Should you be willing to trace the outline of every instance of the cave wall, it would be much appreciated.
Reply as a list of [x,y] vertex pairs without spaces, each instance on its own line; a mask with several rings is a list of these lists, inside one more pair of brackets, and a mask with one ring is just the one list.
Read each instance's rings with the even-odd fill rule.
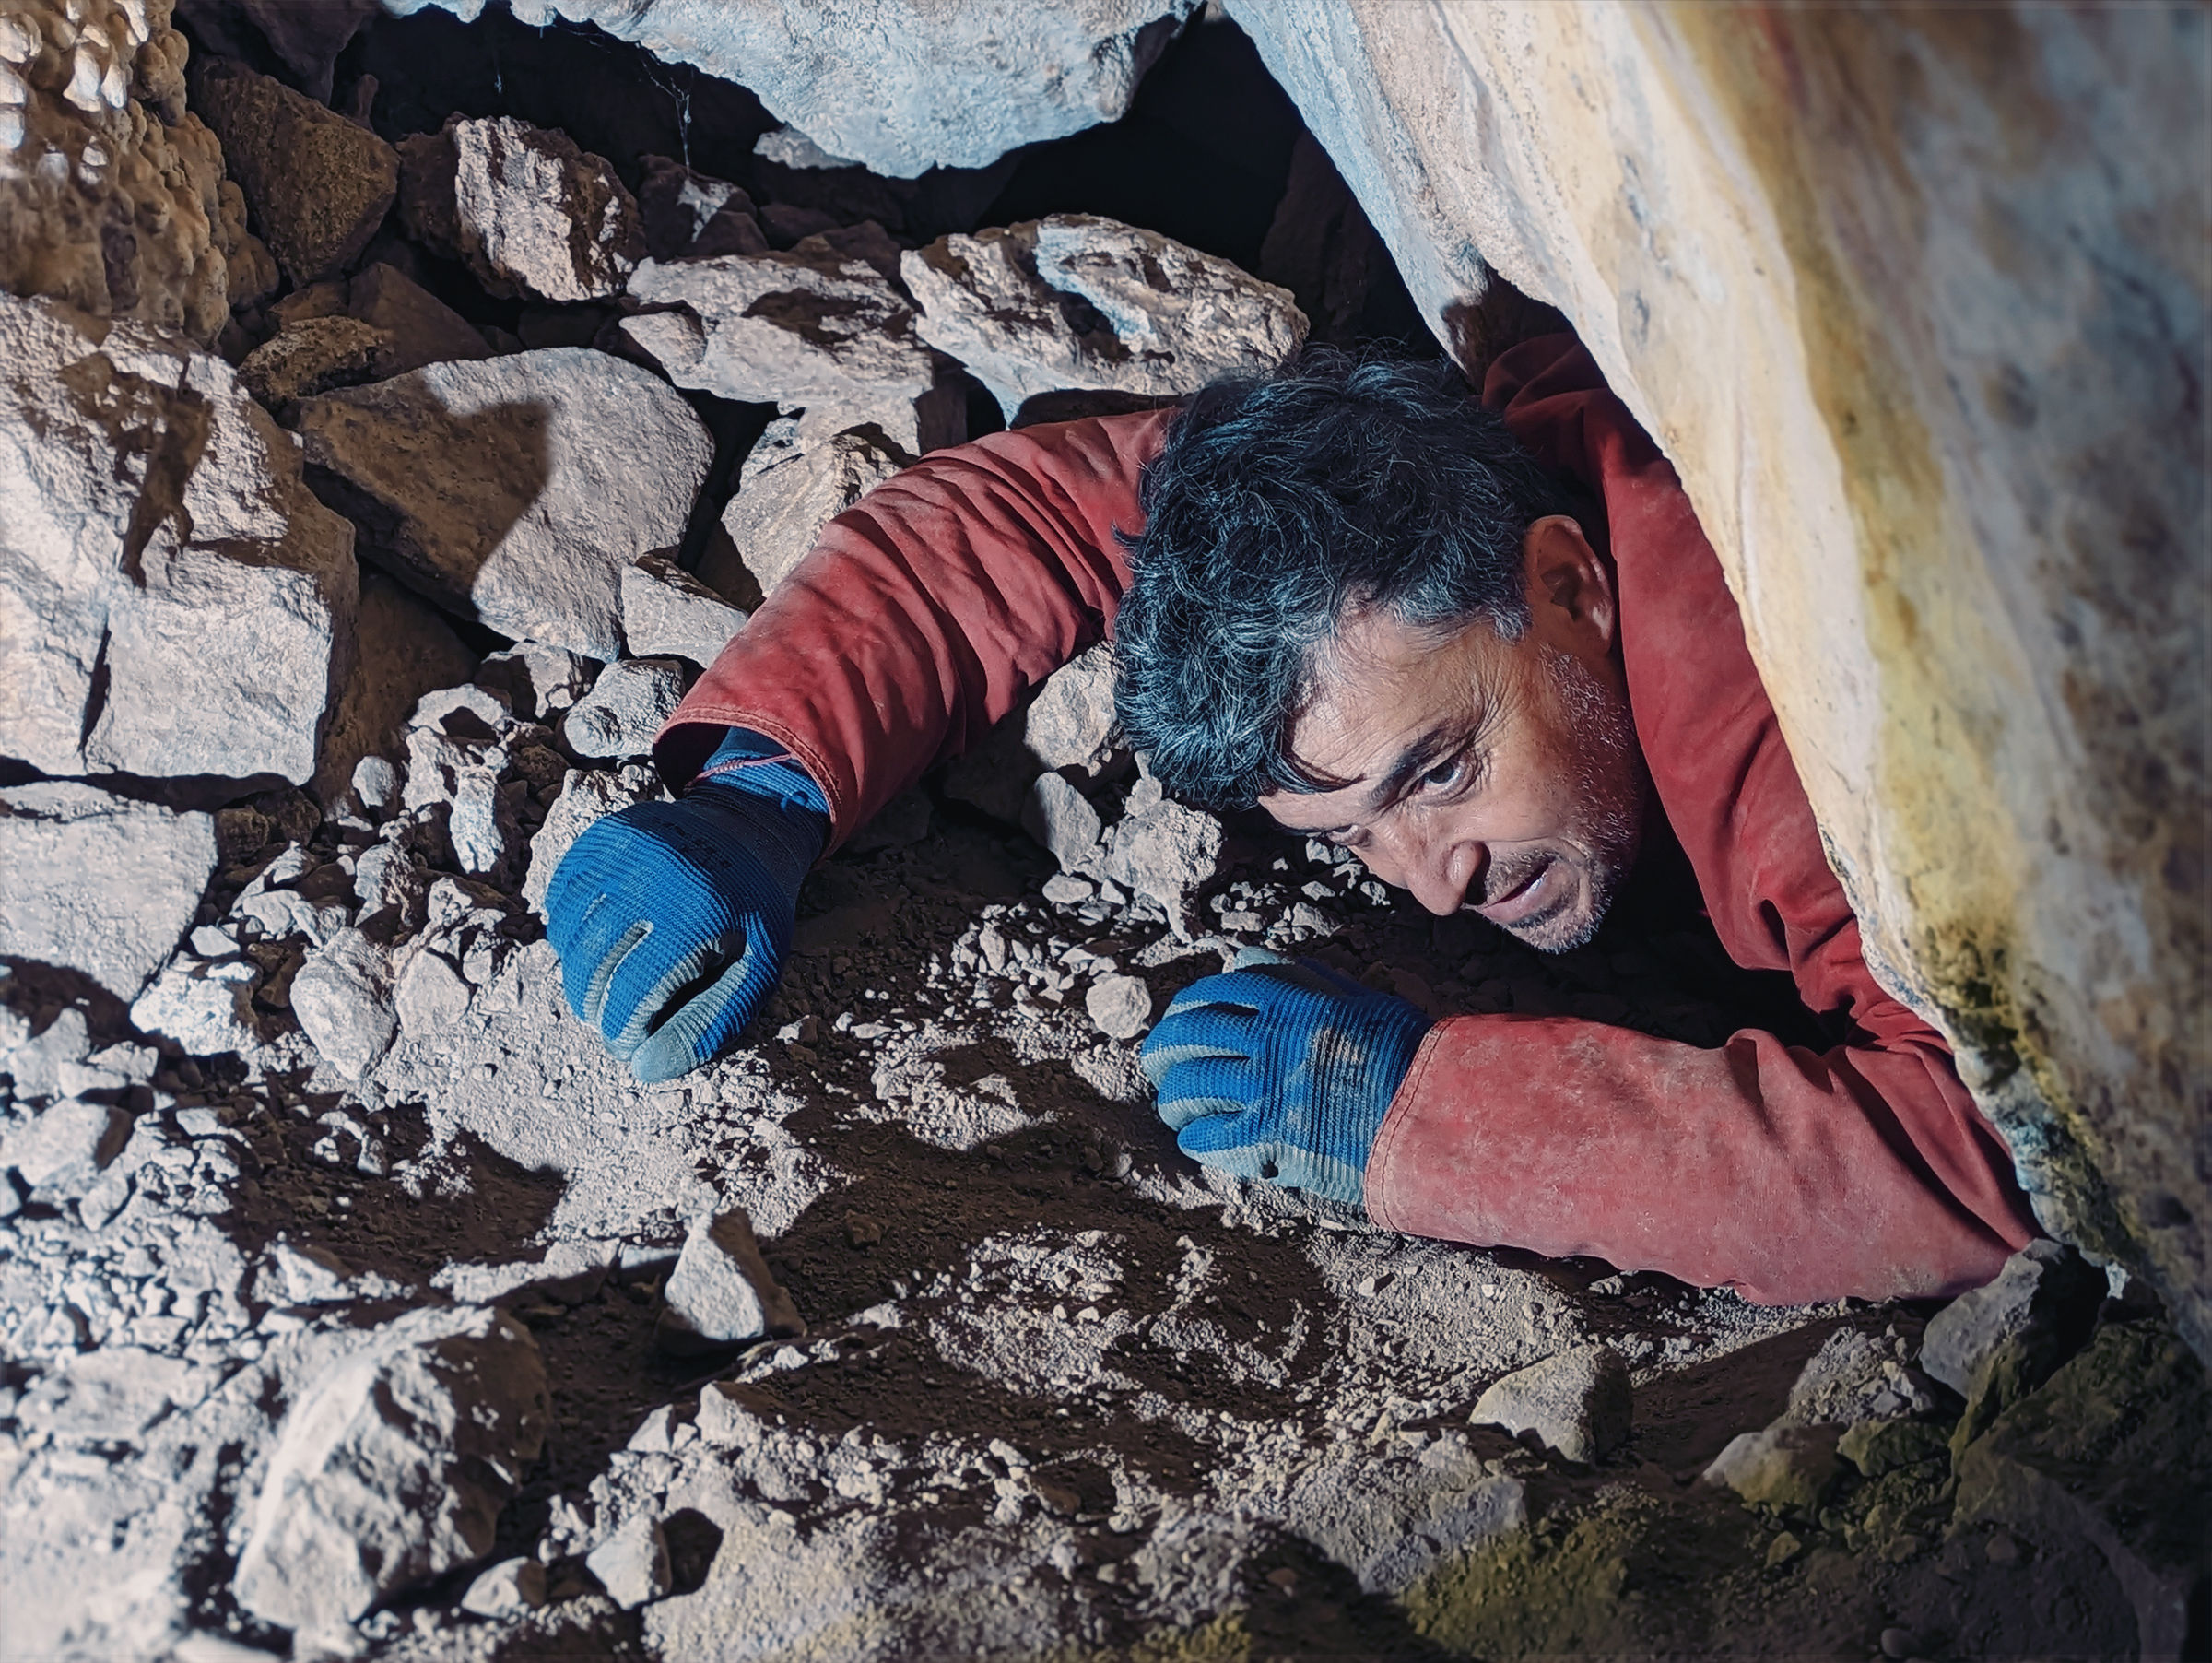
[[2203,1352],[2212,1338],[2204,1262],[2208,1168],[2204,961],[2206,24],[2199,10],[2018,6],[1881,10],[1699,4],[1529,6],[1445,0],[1230,0],[1392,249],[1441,340],[1495,271],[1567,313],[1683,475],[1745,611],[1751,643],[1882,979],[1950,1034],[1968,1081],[2007,1135],[2049,1226],[2150,1276]]

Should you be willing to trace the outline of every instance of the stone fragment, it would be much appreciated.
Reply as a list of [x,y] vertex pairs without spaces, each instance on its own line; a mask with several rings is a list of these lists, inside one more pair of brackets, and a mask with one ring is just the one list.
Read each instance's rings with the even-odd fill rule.
[[1022,825],[1035,841],[1051,852],[1063,870],[1071,870],[1086,864],[1096,851],[1104,831],[1099,813],[1075,786],[1056,773],[1045,773],[1033,781],[1022,816]]
[[0,653],[8,666],[0,703],[0,751],[54,775],[122,772],[154,778],[203,775],[243,783],[311,778],[318,726],[349,655],[358,588],[349,528],[306,491],[294,447],[240,388],[228,365],[129,323],[105,329],[49,303],[0,296]]
[[300,399],[340,387],[356,385],[381,378],[380,360],[387,355],[388,336],[372,326],[343,315],[310,319],[283,330],[249,354],[238,366],[239,383],[280,418]]
[[444,362],[376,383],[303,401],[299,419],[311,481],[323,498],[362,525],[361,552],[434,601],[510,635],[609,661],[620,654],[620,573],[641,555],[677,545],[712,458],[712,442],[684,399],[646,369],[587,348],[549,348],[472,363]]
[[585,1566],[617,1605],[628,1610],[666,1596],[673,1586],[667,1544],[660,1521],[649,1516],[640,1516],[631,1519],[585,1555]]
[[463,1610],[487,1618],[514,1617],[542,1608],[547,1600],[547,1579],[545,1566],[534,1558],[516,1557],[496,1563],[475,1577],[460,1601]]
[[110,1105],[65,1099],[14,1127],[0,1141],[0,1168],[13,1169],[27,1188],[67,1197],[80,1193],[118,1155],[131,1133],[131,1116]]
[[1920,1372],[1900,1362],[1887,1342],[1848,1327],[1831,1334],[1793,1383],[1780,1423],[1804,1425],[1934,1416],[1938,1408],[1936,1392]]
[[1515,1434],[1533,1432],[1544,1445],[1574,1463],[1594,1464],[1627,1439],[1632,1423],[1632,1387],[1625,1361],[1608,1346],[1590,1345],[1572,1349],[1502,1377],[1485,1389],[1469,1415],[1470,1423],[1498,1425]]
[[691,1356],[764,1337],[803,1334],[806,1328],[786,1291],[778,1284],[762,1258],[747,1214],[739,1209],[695,1222],[665,1289],[665,1303],[655,1330],[655,1340],[665,1351]]
[[2205,1496],[2212,1491],[2212,1444],[2204,1433],[2212,1418],[2212,1395],[2203,1365],[2172,1333],[2145,1323],[2107,1325],[2041,1388],[2008,1409],[1957,1457],[1954,1529],[1989,1520],[2048,1549],[2085,1538],[2098,1548],[2136,1611],[2138,1656],[2181,1657],[2193,1635],[2190,1606],[2202,1598],[2207,1542]]
[[131,1007],[131,1022],[142,1032],[171,1039],[188,1056],[204,1057],[252,1052],[263,1042],[251,997],[259,976],[255,965],[244,960],[230,959],[211,962],[181,956],[167,965]]
[[1125,817],[1112,828],[1096,866],[1100,874],[1131,890],[1158,902],[1178,931],[1185,931],[1193,896],[1216,875],[1225,833],[1218,819],[1162,798]]
[[704,258],[725,254],[760,254],[771,251],[756,219],[753,198],[739,185],[695,171],[678,161],[663,156],[648,155],[640,158],[642,173],[638,198],[646,251],[653,259]]
[[1844,1431],[1838,1441],[1838,1453],[1868,1479],[1947,1454],[1948,1438],[1941,1428],[1914,1421],[1884,1419],[1856,1421]]
[[1745,1503],[1806,1514],[1818,1510],[1841,1471],[1837,1448],[1842,1427],[1829,1426],[1774,1426],[1735,1437],[1700,1476],[1705,1483],[1730,1487]]
[[389,960],[384,950],[354,927],[339,931],[327,944],[312,951],[290,985],[291,1009],[300,1027],[324,1058],[348,1079],[359,1079],[387,1050],[396,1028]]
[[955,232],[902,258],[901,273],[921,311],[920,337],[960,361],[994,395],[1010,422],[1030,396],[1080,387],[1159,396],[1186,395],[1219,376],[1266,374],[1287,363],[1305,339],[1306,321],[1288,291],[1258,281],[1230,263],[1146,230],[1094,216],[1058,215],[971,236]]
[[[704,9],[676,0],[551,0],[537,10],[592,24],[670,61],[685,63],[754,89],[770,111],[800,131],[824,162],[852,160],[894,179],[912,179],[935,168],[982,168],[1012,150],[1121,117],[1144,76],[1199,0],[1048,0],[1012,10],[931,6],[910,0],[853,11],[792,1]],[[473,18],[478,0],[393,0],[392,9],[411,11],[429,2]]]
[[1123,1041],[1133,1040],[1144,1032],[1151,1015],[1152,1000],[1148,987],[1141,979],[1129,975],[1119,974],[1106,976],[1094,983],[1086,995],[1086,1010],[1095,1027],[1109,1038]]
[[246,238],[241,203],[225,203],[221,147],[196,116],[186,112],[182,72],[188,48],[160,3],[116,7],[96,19],[59,0],[33,0],[11,6],[0,27],[0,292],[46,296],[100,318],[130,319],[207,344],[222,330],[230,301],[229,271]]
[[432,1277],[433,1285],[459,1303],[487,1304],[512,1299],[525,1291],[569,1304],[583,1303],[598,1292],[616,1262],[621,1244],[611,1239],[553,1243],[535,1257],[491,1264],[449,1263]]
[[524,641],[514,647],[488,656],[477,668],[477,682],[506,696],[513,714],[523,719],[541,721],[559,715],[588,691],[597,672],[597,665],[564,649]]
[[674,659],[640,658],[607,665],[588,693],[570,709],[560,726],[564,741],[580,756],[618,760],[644,756],[650,749],[655,734],[682,700],[686,677],[683,666]]
[[219,139],[229,174],[240,184],[270,251],[296,284],[306,285],[345,271],[368,244],[395,200],[399,184],[399,157],[378,135],[235,61],[214,59],[193,65],[193,106]]
[[[359,650],[323,737],[312,788],[322,801],[331,804],[350,783],[364,807],[375,814],[397,806],[399,783],[396,770],[383,753],[394,747],[406,717],[426,693],[466,680],[477,664],[442,613],[381,571],[362,573],[356,634]],[[373,772],[365,783],[359,771],[366,766]]]
[[952,763],[946,775],[946,793],[1009,823],[1021,823],[1030,783],[1046,771],[1058,773],[1085,785],[1105,777],[1117,754],[1112,743],[1115,723],[1112,648],[1101,642],[1049,676],[1024,711],[996,725],[982,743]]
[[722,596],[663,556],[645,555],[621,574],[623,629],[629,653],[641,657],[676,656],[702,667],[711,665],[729,640],[747,620],[747,613],[729,605]]
[[544,1366],[528,1329],[494,1309],[427,1310],[399,1320],[312,1384],[288,1415],[253,1512],[250,1533],[232,1587],[241,1606],[268,1622],[312,1633],[351,1622],[385,1597],[480,1558],[491,1548],[497,1515],[540,1449],[550,1409]]
[[438,134],[412,136],[401,146],[400,216],[409,233],[429,248],[464,262],[490,293],[559,302],[583,301],[619,294],[645,249],[638,206],[606,160],[582,151],[567,136],[507,117],[475,119],[453,116]]
[[622,321],[623,335],[660,364],[676,383],[742,401],[793,405],[879,403],[919,398],[936,383],[929,348],[915,332],[916,313],[902,293],[866,260],[818,245],[780,254],[675,262],[645,261],[630,280],[629,294],[638,302],[683,308],[641,313]]
[[524,898],[533,910],[542,913],[546,892],[561,859],[579,834],[596,820],[638,802],[653,800],[665,795],[655,773],[646,765],[633,764],[618,771],[578,769],[571,771],[539,832],[532,839],[530,864],[524,889]]
[[1920,1364],[1926,1374],[1966,1397],[1972,1395],[1978,1375],[2003,1345],[2035,1329],[2047,1329],[2069,1341],[2065,1350],[2084,1339],[2106,1291],[2107,1278],[2073,1250],[2054,1241],[2038,1240],[2009,1259],[1994,1281],[1959,1296],[1930,1320],[1923,1336]]
[[380,343],[369,379],[381,379],[441,361],[479,360],[493,355],[482,334],[394,265],[374,260],[352,278],[333,278],[290,293],[268,310],[281,335],[316,320],[348,319],[378,333]]
[[913,459],[864,428],[840,432],[808,443],[799,418],[784,417],[770,424],[741,467],[739,489],[726,506],[721,522],[740,561],[763,594],[771,592],[814,546],[827,524]]
[[217,867],[217,849],[212,817],[118,798],[88,784],[54,781],[0,791],[0,956],[78,970],[121,998],[133,1001],[181,939]]
[[398,976],[394,1001],[397,1023],[408,1038],[421,1040],[447,1030],[466,1014],[474,991],[453,962],[439,952],[426,949],[415,952]]

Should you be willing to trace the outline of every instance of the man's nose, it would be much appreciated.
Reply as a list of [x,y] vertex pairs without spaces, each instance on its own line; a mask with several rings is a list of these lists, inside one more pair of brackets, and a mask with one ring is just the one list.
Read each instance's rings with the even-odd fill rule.
[[1486,851],[1479,845],[1449,836],[1424,836],[1393,828],[1373,837],[1369,853],[1369,866],[1384,883],[1407,890],[1423,907],[1437,916],[1451,916],[1460,910],[1471,883],[1483,866]]

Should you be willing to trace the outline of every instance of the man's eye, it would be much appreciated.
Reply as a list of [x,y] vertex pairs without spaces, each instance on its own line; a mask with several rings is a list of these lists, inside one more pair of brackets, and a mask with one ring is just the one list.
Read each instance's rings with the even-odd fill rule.
[[1433,790],[1446,789],[1458,783],[1464,775],[1465,763],[1464,755],[1453,757],[1430,769],[1420,777],[1424,787]]

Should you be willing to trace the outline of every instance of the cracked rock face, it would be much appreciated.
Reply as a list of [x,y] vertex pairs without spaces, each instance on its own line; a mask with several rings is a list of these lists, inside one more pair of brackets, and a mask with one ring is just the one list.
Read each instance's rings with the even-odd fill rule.
[[712,444],[688,404],[650,371],[586,348],[554,348],[472,363],[442,362],[384,382],[303,401],[298,419],[312,482],[363,528],[362,552],[429,598],[505,633],[608,662],[621,654],[621,573],[641,555],[677,546],[712,458]]
[[924,313],[917,328],[924,340],[958,360],[991,390],[1011,422],[1027,398],[1073,389],[1095,389],[1165,397],[1189,394],[1220,375],[1265,373],[1288,362],[1306,338],[1306,321],[1288,291],[1260,281],[1231,264],[1149,231],[1096,216],[1056,215],[971,236],[955,233],[903,256],[900,274]]
[[297,452],[218,360],[128,323],[108,328],[49,302],[0,297],[0,645],[9,666],[0,702],[0,750],[51,773],[307,780],[314,770],[319,725],[350,661],[358,588],[350,526],[314,500],[301,480]]
[[544,1365],[526,1327],[494,1309],[417,1312],[383,1332],[370,1349],[333,1368],[292,1409],[269,1464],[233,1586],[241,1605],[270,1622],[311,1633],[335,1628],[364,1614],[381,1596],[481,1558],[491,1547],[494,1519],[542,1445],[549,1407]]

